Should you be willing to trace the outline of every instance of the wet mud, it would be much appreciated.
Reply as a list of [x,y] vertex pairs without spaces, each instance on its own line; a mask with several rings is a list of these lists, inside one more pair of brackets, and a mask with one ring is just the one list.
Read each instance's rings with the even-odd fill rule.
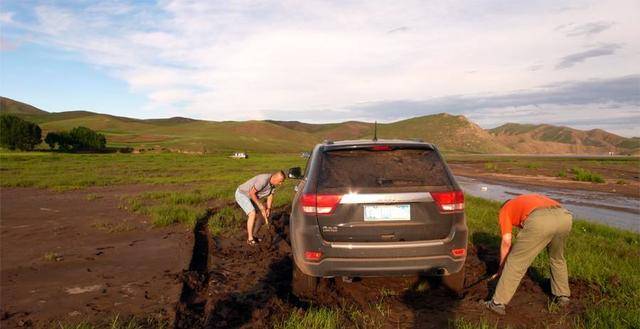
[[[195,229],[196,241],[191,268],[183,274],[184,288],[177,309],[175,328],[270,328],[284,321],[293,311],[302,314],[311,308],[326,307],[338,311],[342,328],[445,328],[451,326],[457,318],[472,322],[483,321],[503,327],[522,328],[542,327],[549,328],[569,328],[577,316],[584,312],[585,301],[592,296],[601,294],[596,286],[580,281],[571,281],[572,304],[561,310],[550,303],[550,291],[548,279],[534,270],[529,270],[507,310],[507,316],[494,315],[477,302],[491,297],[496,282],[484,279],[496,271],[498,264],[498,250],[481,244],[470,245],[465,270],[465,288],[463,296],[455,296],[442,285],[439,278],[422,276],[383,278],[356,278],[351,282],[336,278],[322,280],[313,304],[298,299],[291,293],[292,265],[291,251],[288,239],[288,209],[282,208],[272,214],[272,225],[264,227],[258,235],[263,239],[257,247],[245,244],[246,236],[242,233],[227,237],[211,237],[202,223]],[[475,241],[490,241],[499,237],[481,236]],[[203,256],[205,251],[209,253],[207,257]]]

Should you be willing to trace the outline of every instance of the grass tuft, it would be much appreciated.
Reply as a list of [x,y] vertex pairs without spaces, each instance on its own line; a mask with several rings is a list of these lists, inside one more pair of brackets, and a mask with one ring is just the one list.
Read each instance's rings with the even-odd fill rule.
[[291,313],[283,322],[276,325],[275,329],[334,329],[341,328],[340,313],[339,311],[325,307],[318,308],[312,307],[303,312],[302,310],[297,310]]
[[221,235],[227,232],[232,232],[237,230],[243,227],[246,221],[246,217],[243,211],[239,207],[233,206],[228,206],[221,209],[217,212],[213,214],[209,221],[208,225],[212,235],[216,236]]
[[82,321],[76,322],[62,322],[58,321],[57,323],[50,326],[51,329],[143,329],[150,328],[161,329],[168,328],[168,323],[160,317],[151,316],[144,318],[131,317],[127,319],[123,319],[117,314],[108,319],[97,322]]
[[61,261],[63,259],[62,255],[59,254],[55,252],[46,252],[43,257],[44,260],[47,261],[53,262],[57,261]]
[[190,227],[194,227],[198,219],[206,215],[206,211],[205,210],[187,206],[173,205],[159,205],[148,208],[148,212],[152,219],[152,222],[155,227],[163,227],[178,223],[185,224]]
[[578,167],[574,167],[571,172],[575,175],[574,180],[579,181],[591,182],[598,183],[604,183],[604,180],[602,176],[596,173],[589,171],[589,170]]
[[499,169],[498,165],[492,162],[488,162],[484,164],[485,169],[487,170],[494,171],[498,171]]
[[[487,320],[483,320],[479,322],[474,322],[468,321],[462,318],[454,320],[450,323],[450,327],[457,329],[495,329],[500,328],[497,323],[495,324],[490,324]],[[504,328],[509,328],[508,326]]]

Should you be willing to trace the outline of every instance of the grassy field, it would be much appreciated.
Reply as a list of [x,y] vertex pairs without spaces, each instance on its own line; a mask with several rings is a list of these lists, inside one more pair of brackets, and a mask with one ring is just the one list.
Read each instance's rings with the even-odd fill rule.
[[[257,155],[245,160],[233,160],[222,156],[206,155],[156,154],[95,154],[79,155],[36,152],[32,153],[0,152],[0,183],[2,187],[35,187],[62,190],[111,185],[148,184],[157,187],[150,191],[132,195],[122,200],[122,206],[131,211],[147,214],[156,226],[171,225],[180,222],[191,226],[210,206],[221,208],[210,222],[210,227],[214,234],[221,234],[241,228],[244,219],[237,207],[233,206],[233,192],[237,185],[257,173],[304,165],[306,160],[296,155]],[[601,292],[589,302],[586,313],[574,325],[579,328],[640,328],[640,278],[637,271],[640,266],[640,235],[582,221],[576,219],[567,247],[566,255],[571,277],[595,284]],[[499,242],[496,220],[499,203],[468,196],[466,206],[471,243],[480,243],[498,248]],[[357,313],[335,308],[312,308],[304,312],[295,312],[285,317],[276,325],[281,328],[334,328],[345,319],[357,318]],[[288,180],[276,195],[276,205],[285,205],[290,201],[295,181]],[[532,267],[541,280],[549,275],[546,255],[540,255]],[[491,328],[487,323],[470,323],[460,319],[450,323],[453,328]],[[95,189],[87,193],[87,200],[100,199],[100,191]],[[536,158],[535,163],[544,166],[544,161]],[[622,166],[628,164],[621,160]]]

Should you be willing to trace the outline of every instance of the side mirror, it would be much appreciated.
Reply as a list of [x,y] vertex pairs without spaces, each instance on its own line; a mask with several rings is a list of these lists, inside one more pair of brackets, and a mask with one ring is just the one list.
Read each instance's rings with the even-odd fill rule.
[[293,167],[288,170],[288,177],[294,179],[298,179],[302,178],[302,172],[300,167]]

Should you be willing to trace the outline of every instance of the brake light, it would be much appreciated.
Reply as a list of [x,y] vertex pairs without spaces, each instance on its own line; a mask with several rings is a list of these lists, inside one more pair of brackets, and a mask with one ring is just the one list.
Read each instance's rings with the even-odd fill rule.
[[342,196],[340,195],[316,194],[304,194],[301,198],[302,209],[304,213],[310,214],[325,215],[329,215],[334,211]]
[[464,209],[464,196],[462,191],[450,191],[448,192],[430,192],[430,193],[436,204],[441,212],[462,212]]
[[390,146],[386,145],[376,145],[371,147],[371,150],[376,151],[389,151],[393,149]]
[[454,257],[461,257],[465,255],[466,253],[466,249],[462,248],[460,249],[452,249],[451,252]]
[[305,259],[311,261],[316,261],[320,260],[322,256],[322,252],[318,251],[305,251],[304,256]]

